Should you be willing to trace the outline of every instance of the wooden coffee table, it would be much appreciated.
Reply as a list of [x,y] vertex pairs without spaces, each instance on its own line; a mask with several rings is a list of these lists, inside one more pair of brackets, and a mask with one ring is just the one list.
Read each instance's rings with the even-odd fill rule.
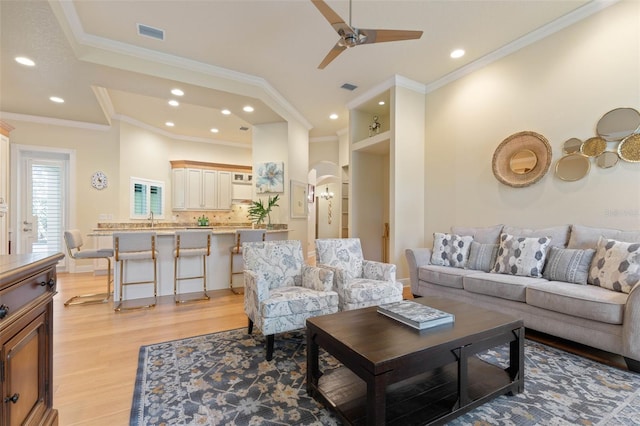
[[[514,394],[524,391],[524,327],[521,319],[446,298],[426,297],[415,301],[456,315],[454,323],[420,331],[378,313],[376,307],[372,307],[316,317],[307,320],[307,392],[335,412],[347,424],[381,425],[386,424],[442,424],[502,394]],[[504,369],[483,361],[472,355],[506,343],[510,344],[510,366]],[[319,347],[323,348],[341,362],[343,366],[323,374],[319,369]]]

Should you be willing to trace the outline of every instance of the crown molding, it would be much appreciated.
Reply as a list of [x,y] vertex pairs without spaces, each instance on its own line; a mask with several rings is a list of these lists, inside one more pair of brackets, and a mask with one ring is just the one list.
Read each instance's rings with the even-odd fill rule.
[[205,138],[176,135],[159,128],[147,124],[128,116],[120,114],[113,115],[113,118],[118,120],[149,131],[174,140],[179,140],[191,142],[206,143],[223,146],[231,147],[239,149],[252,149],[252,144],[248,143],[227,141]]
[[111,129],[111,125],[106,125],[84,122],[47,117],[13,113],[0,111],[0,117],[3,119],[35,123],[39,124],[52,125],[62,127],[67,127],[98,131],[107,131]]
[[321,137],[310,138],[308,143],[322,143],[337,142],[339,141],[337,136],[325,136]]
[[385,91],[396,86],[405,88],[422,94],[426,94],[426,85],[415,81],[400,75],[395,74],[386,80],[373,87],[350,101],[346,106],[349,110],[356,108],[365,102]]
[[442,87],[489,65],[507,56],[570,26],[620,1],[618,0],[594,0],[571,12],[509,43],[498,49],[491,52],[448,74],[433,82],[426,85],[426,93],[432,92]]
[[111,118],[116,114],[115,109],[112,102],[107,89],[103,87],[91,85],[91,89],[92,89],[107,121],[111,126]]
[[[81,60],[90,60],[99,56],[100,51],[106,52],[120,56],[126,56],[129,64],[132,64],[131,57],[138,61],[146,61],[222,79],[235,83],[246,85],[260,90],[262,94],[250,93],[245,93],[241,95],[259,98],[276,110],[283,112],[292,119],[297,121],[309,130],[313,127],[309,121],[271,85],[264,78],[239,72],[189,59],[127,44],[107,39],[86,33],[83,28],[72,1],[49,0],[54,12],[59,11],[56,15],[61,26],[65,27],[67,36],[72,38],[71,43],[77,57]],[[188,81],[182,82],[199,85],[200,84]],[[131,69],[137,72],[141,70]],[[175,75],[171,78],[175,79]]]

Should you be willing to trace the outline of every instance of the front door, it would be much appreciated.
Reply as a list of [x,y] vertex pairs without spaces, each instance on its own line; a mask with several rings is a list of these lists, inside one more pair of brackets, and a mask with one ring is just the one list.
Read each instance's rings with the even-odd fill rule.
[[19,205],[17,229],[18,253],[65,252],[66,249],[63,244],[63,235],[67,222],[67,204],[69,155],[64,153],[33,151],[20,151],[19,184]]

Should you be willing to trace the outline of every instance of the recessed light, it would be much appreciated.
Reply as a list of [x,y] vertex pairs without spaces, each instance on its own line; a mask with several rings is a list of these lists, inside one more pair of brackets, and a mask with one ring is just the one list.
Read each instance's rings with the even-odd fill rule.
[[171,93],[176,96],[183,96],[184,94],[184,93],[181,89],[175,88],[171,90]]
[[461,57],[465,55],[465,51],[462,49],[455,49],[457,50],[453,50],[450,54],[450,57],[456,59]]
[[59,103],[64,103],[64,99],[56,96],[52,96],[49,98],[52,102]]
[[35,62],[29,58],[25,57],[16,57],[15,60],[19,63],[26,66],[31,66],[29,67],[35,66]]
[[172,122],[168,121],[169,122],[165,122],[165,125],[169,127],[173,127],[176,125]]
[[378,105],[385,105],[385,101],[380,101],[379,100]]
[[251,106],[248,105],[243,107],[243,111],[248,112],[253,112],[254,110],[255,109]]
[[226,109],[222,109],[224,110],[221,110],[221,113],[224,115],[229,115],[231,114],[230,110]]
[[177,100],[173,100],[173,99],[168,101],[168,104],[175,107],[179,106],[179,102]]
[[338,118],[338,115],[334,113],[335,114],[331,114],[329,117],[330,119],[335,120]]
[[220,130],[216,128],[212,128],[209,130],[213,133],[218,133],[219,131]]

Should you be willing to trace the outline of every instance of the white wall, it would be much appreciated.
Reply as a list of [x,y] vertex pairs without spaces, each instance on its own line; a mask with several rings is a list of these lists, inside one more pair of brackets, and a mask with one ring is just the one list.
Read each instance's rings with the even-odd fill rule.
[[[425,158],[425,241],[431,245],[433,232],[446,231],[452,225],[484,226],[499,223],[535,227],[571,223],[627,229],[640,229],[640,164],[621,161],[614,169],[599,169],[594,165],[586,178],[576,182],[564,182],[554,176],[553,168],[562,155],[562,144],[569,138],[576,137],[584,140],[595,135],[595,126],[600,117],[608,111],[618,107],[640,108],[640,1],[622,1],[589,18],[427,95],[426,103]],[[508,135],[525,130],[537,131],[548,139],[554,153],[550,172],[536,184],[525,188],[512,188],[502,184],[493,176],[491,161],[494,150]]]

